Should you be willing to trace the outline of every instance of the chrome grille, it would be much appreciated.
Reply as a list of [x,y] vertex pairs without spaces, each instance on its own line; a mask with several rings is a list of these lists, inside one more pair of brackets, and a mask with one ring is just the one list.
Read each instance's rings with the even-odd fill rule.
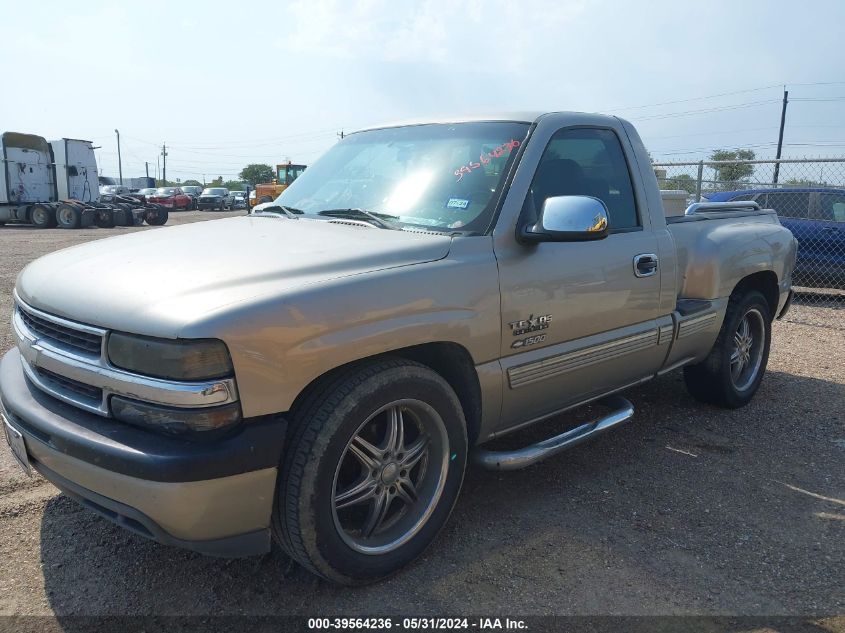
[[22,320],[30,330],[40,336],[88,354],[100,355],[102,340],[101,336],[68,327],[42,318],[25,310],[19,305],[17,309]]
[[238,401],[237,389],[233,377],[201,381],[168,381],[136,374],[113,366],[108,361],[103,344],[108,334],[106,329],[70,320],[47,313],[23,303],[15,292],[16,307],[12,320],[12,331],[20,353],[24,374],[34,386],[53,397],[94,414],[110,417],[109,402],[111,395],[120,395],[167,406],[194,408],[219,405]]

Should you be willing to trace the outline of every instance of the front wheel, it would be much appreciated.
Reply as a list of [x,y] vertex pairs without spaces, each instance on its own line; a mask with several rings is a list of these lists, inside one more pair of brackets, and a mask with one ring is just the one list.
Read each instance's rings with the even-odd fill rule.
[[702,363],[684,368],[684,378],[688,391],[698,400],[726,408],[738,408],[748,404],[758,389],[766,369],[771,340],[771,320],[768,302],[759,291],[752,291],[730,297],[723,324],[715,344],[707,358]]
[[321,386],[297,408],[292,421],[294,429],[279,476],[273,515],[273,534],[287,552],[307,569],[329,580],[344,584],[361,584],[385,578],[416,559],[434,539],[450,515],[462,483],[468,450],[464,417],[458,397],[442,377],[424,365],[397,359],[360,366]]

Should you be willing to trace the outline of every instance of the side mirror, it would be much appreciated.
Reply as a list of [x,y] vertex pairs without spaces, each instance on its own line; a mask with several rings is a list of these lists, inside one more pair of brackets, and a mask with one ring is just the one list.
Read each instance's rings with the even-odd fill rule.
[[519,232],[520,241],[527,243],[549,242],[587,241],[604,239],[609,233],[608,211],[603,201],[588,196],[573,195],[546,198],[536,224],[522,226]]

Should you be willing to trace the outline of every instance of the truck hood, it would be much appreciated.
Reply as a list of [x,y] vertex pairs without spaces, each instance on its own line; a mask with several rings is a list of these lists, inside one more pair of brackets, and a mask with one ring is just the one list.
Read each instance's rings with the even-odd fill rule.
[[182,328],[225,309],[259,297],[282,296],[298,287],[348,276],[442,259],[448,254],[451,242],[450,236],[380,229],[318,220],[247,216],[151,230],[91,242],[47,255],[29,264],[20,274],[16,288],[18,296],[32,307],[82,323],[154,336],[177,337]]

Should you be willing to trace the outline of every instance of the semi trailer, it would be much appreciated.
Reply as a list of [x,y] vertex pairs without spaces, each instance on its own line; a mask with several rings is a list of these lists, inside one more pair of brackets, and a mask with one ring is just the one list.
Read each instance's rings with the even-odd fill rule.
[[168,218],[167,210],[157,205],[142,204],[135,198],[118,196],[107,204],[99,199],[97,163],[91,141],[64,138],[49,142],[42,136],[5,131],[0,138],[0,225],[8,223],[27,223],[39,228],[82,228],[94,225],[106,228],[139,224],[164,225]]

